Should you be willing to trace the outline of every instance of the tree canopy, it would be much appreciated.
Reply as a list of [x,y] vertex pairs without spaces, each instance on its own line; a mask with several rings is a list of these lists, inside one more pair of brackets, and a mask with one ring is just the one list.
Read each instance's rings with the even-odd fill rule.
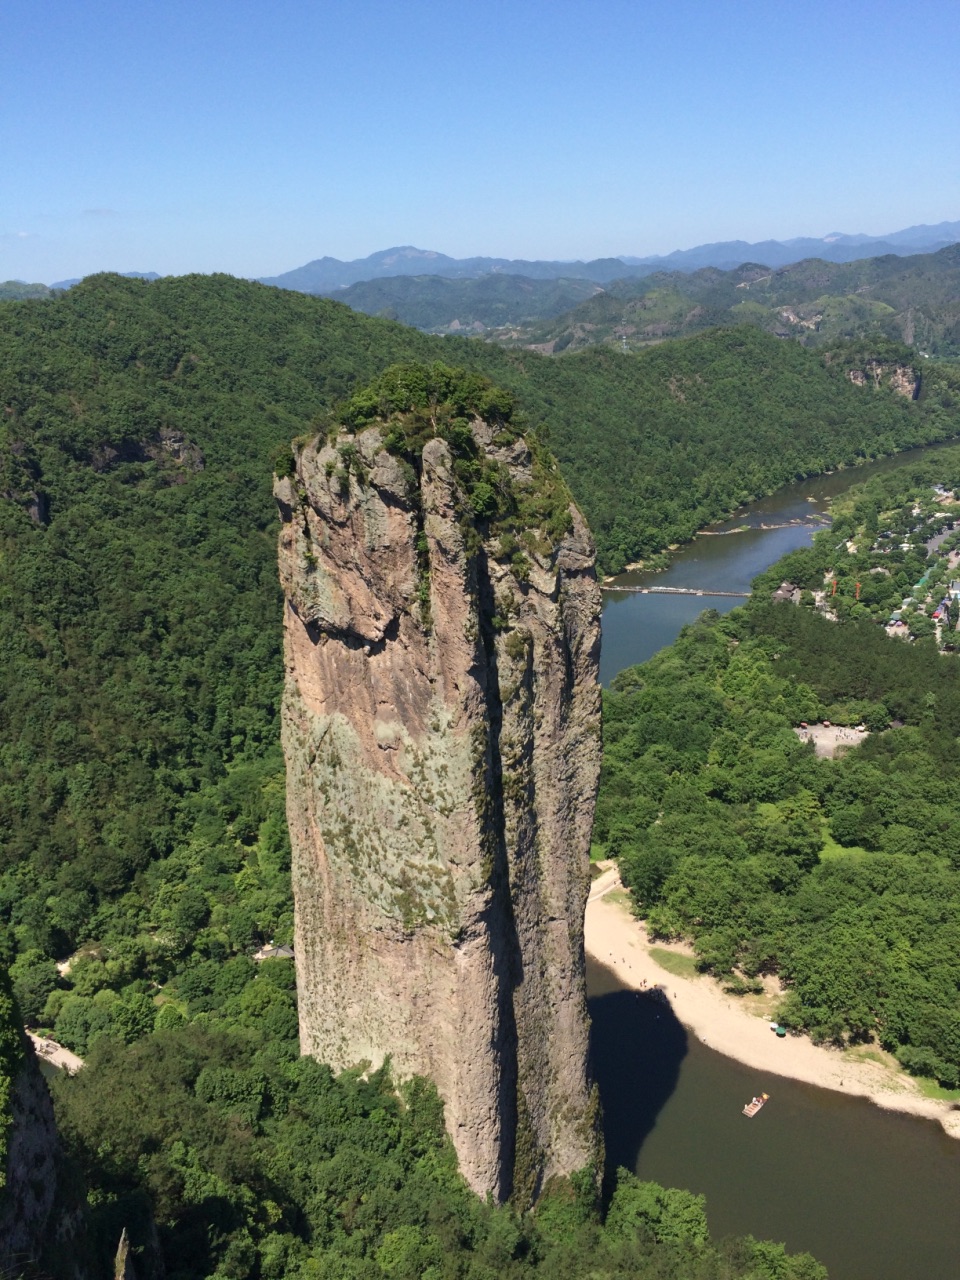
[[[595,836],[617,857],[638,909],[659,936],[691,936],[701,967],[723,977],[734,992],[751,990],[760,974],[776,974],[785,987],[779,1020],[821,1039],[847,1043],[875,1039],[911,1070],[954,1088],[960,1083],[960,839],[960,695],[955,656],[941,656],[931,642],[908,646],[866,621],[831,622],[807,609],[756,600],[723,618],[708,614],[644,666],[622,671],[605,697],[605,757]],[[823,718],[844,725],[868,721],[874,732],[859,746],[833,759],[820,759],[794,727]]]
[[[294,438],[324,430],[338,411],[363,419],[371,388],[390,365],[418,366],[421,379],[445,381],[444,405],[469,389],[511,430],[519,413],[535,428],[552,425],[549,380],[539,384],[520,358],[358,317],[342,306],[221,277],[156,281],[95,277],[57,299],[2,304],[0,321],[0,949],[26,1016],[88,1059],[78,1077],[56,1081],[58,1121],[86,1182],[105,1270],[121,1226],[129,1224],[145,1275],[152,1264],[151,1218],[169,1277],[475,1277],[582,1274],[587,1261],[598,1276],[820,1276],[815,1264],[749,1241],[709,1244],[696,1203],[623,1179],[617,1229],[603,1226],[584,1184],[555,1187],[536,1222],[485,1206],[466,1191],[452,1162],[434,1093],[422,1083],[395,1087],[386,1072],[333,1078],[320,1064],[299,1061],[293,968],[289,960],[253,960],[261,943],[291,940],[291,891],[277,714],[283,669],[271,470]],[[416,443],[401,429],[394,446],[405,451]]]

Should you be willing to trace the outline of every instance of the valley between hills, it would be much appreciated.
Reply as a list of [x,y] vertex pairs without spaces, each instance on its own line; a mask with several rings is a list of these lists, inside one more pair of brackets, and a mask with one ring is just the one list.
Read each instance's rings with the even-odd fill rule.
[[[0,918],[5,1186],[0,1194],[2,1262],[28,1276],[109,1276],[119,1249],[136,1277],[461,1278],[592,1275],[820,1280],[827,1272],[810,1254],[742,1234],[711,1237],[703,1198],[604,1165],[602,1107],[590,1059],[582,935],[591,851],[615,862],[646,929],[747,1003],[767,993],[790,1035],[886,1055],[949,1105],[959,1085],[960,706],[950,635],[917,583],[941,585],[922,522],[948,513],[936,494],[960,490],[960,459],[948,448],[848,490],[824,533],[760,576],[745,607],[705,615],[647,663],[621,671],[600,699],[598,577],[667,562],[668,547],[787,483],[960,436],[953,249],[920,263],[913,258],[657,277],[607,287],[505,344],[430,334],[329,300],[224,276],[141,279],[95,275],[62,293],[0,302],[0,724]],[[41,1084],[23,1023],[83,1057],[83,1069]],[[825,760],[795,730],[822,721],[870,730],[859,746]],[[893,605],[909,614],[911,641],[885,632]],[[550,280],[556,307],[583,286]],[[798,602],[772,601],[786,579]]]

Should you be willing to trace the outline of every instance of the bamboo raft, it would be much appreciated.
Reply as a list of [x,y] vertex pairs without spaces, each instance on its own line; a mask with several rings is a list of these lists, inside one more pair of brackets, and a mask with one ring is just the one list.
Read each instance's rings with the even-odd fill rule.
[[749,1118],[753,1118],[765,1104],[769,1100],[769,1096],[766,1092],[754,1097],[748,1104],[743,1107],[743,1114]]

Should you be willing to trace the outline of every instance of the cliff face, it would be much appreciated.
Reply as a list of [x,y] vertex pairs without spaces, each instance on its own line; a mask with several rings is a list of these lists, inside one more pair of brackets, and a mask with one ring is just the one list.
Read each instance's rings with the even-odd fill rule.
[[[283,719],[296,908],[296,944],[302,1049],[338,1068],[390,1058],[398,1075],[425,1074],[437,1083],[463,1174],[478,1192],[530,1201],[548,1177],[581,1168],[598,1157],[596,1103],[588,1077],[583,935],[589,844],[600,758],[599,601],[590,536],[549,463],[518,434],[471,415],[447,434],[398,449],[396,428],[382,421],[301,449],[293,475],[277,481],[287,672]],[[537,497],[544,479],[554,490],[552,512]]]
[[10,1112],[5,1183],[0,1199],[0,1267],[13,1267],[27,1259],[36,1259],[47,1241],[59,1179],[60,1147],[50,1095],[42,1078],[32,1046],[25,1044],[22,1059],[10,1082]]
[[19,1275],[25,1270],[54,1274],[68,1280],[83,1280],[92,1273],[83,1223],[83,1192],[66,1173],[52,1102],[31,1043],[25,1035],[6,970],[0,966],[0,1275]]

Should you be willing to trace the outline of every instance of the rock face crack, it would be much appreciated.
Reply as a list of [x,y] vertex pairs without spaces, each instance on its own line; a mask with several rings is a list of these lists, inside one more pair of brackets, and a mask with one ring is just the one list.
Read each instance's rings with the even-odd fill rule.
[[[530,566],[509,554],[467,500],[447,441],[429,438],[413,468],[385,448],[380,427],[302,448],[293,474],[275,482],[281,519],[280,572],[286,599],[283,728],[296,912],[296,948],[302,1049],[340,1069],[391,1058],[395,1075],[425,1074],[436,1082],[464,1176],[479,1193],[530,1204],[548,1179],[598,1161],[597,1107],[589,1073],[582,919],[589,885],[588,849],[600,759],[599,601],[590,536],[574,507],[566,533],[551,540],[534,528]],[[530,451],[519,441],[500,464],[517,485],[532,485]],[[493,431],[479,418],[471,426],[478,449],[491,454]],[[346,477],[338,463],[347,446],[359,462]]]

